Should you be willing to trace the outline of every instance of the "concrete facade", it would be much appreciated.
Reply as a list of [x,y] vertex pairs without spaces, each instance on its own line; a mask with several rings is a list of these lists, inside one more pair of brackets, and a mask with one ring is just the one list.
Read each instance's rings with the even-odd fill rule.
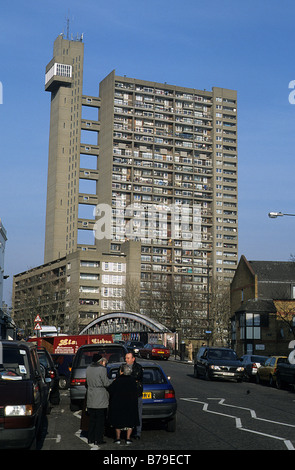
[[[191,334],[199,321],[203,332],[207,319],[209,280],[212,276],[222,282],[231,282],[237,265],[238,243],[237,133],[237,91],[215,87],[208,91],[118,76],[112,71],[99,85],[99,96],[91,96],[83,93],[83,69],[84,45],[81,40],[71,41],[60,35],[54,42],[53,57],[46,67],[45,90],[51,93],[50,125],[44,266],[72,256],[78,261],[81,252],[95,263],[103,253],[113,256],[127,256],[127,272],[132,289],[140,288],[140,313],[152,316],[159,307],[160,292],[170,293],[172,288],[192,297],[186,301],[191,310],[179,325]],[[101,232],[108,224],[105,210],[111,220],[111,236],[102,236]],[[81,293],[81,282],[71,275],[72,290]],[[101,315],[104,311],[99,303],[96,314]],[[131,247],[126,241],[135,242],[131,252],[125,253]],[[112,303],[102,302],[106,306]]]

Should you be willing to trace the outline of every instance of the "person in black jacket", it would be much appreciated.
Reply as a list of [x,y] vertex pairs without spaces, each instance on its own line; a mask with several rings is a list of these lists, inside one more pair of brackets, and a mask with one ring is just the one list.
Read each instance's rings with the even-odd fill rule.
[[126,354],[125,357],[126,364],[130,367],[132,371],[131,375],[135,378],[137,384],[138,406],[139,424],[134,431],[133,437],[136,439],[140,439],[141,435],[142,423],[142,397],[143,387],[142,383],[143,379],[143,370],[141,365],[136,362],[135,355],[133,351]]
[[120,445],[121,431],[125,429],[127,434],[126,439],[126,445],[133,443],[130,438],[132,431],[139,423],[137,395],[137,387],[135,378],[131,376],[131,369],[127,364],[123,364],[119,370],[119,375],[109,387],[110,398],[109,411],[109,423],[115,428],[116,436],[115,443]]

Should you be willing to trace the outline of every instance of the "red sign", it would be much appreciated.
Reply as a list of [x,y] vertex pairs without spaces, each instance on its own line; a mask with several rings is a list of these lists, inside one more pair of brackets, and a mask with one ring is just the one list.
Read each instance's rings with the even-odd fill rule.
[[41,330],[41,327],[39,323],[37,323],[34,328],[34,330]]
[[[113,343],[113,334],[105,335],[69,335],[71,336],[64,335],[49,337],[44,337],[37,339],[38,345],[46,348],[50,353],[69,354],[75,354],[80,346],[87,344],[94,344]],[[36,338],[30,338],[29,342],[30,341],[36,341]],[[38,328],[34,329],[41,329],[40,324]]]

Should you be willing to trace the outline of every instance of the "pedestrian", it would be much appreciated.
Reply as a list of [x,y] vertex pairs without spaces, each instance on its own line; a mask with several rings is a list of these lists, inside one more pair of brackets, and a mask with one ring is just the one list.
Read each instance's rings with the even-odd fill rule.
[[142,400],[143,384],[142,386],[143,378],[143,370],[141,365],[137,363],[133,350],[125,355],[125,360],[127,364],[131,367],[132,373],[131,375],[135,378],[137,386],[138,408],[139,424],[134,431],[133,437],[136,439],[140,439],[141,435],[142,425]]
[[192,356],[193,352],[193,346],[190,340],[189,340],[187,348],[188,350],[188,362],[192,362],[193,358]]
[[109,394],[107,389],[113,381],[109,379],[108,380],[106,367],[107,363],[106,359],[99,354],[94,354],[93,356],[92,363],[87,367],[86,372],[87,402],[87,409],[89,416],[88,443],[93,447],[96,448],[100,445],[106,442],[103,440],[106,414],[109,403]]
[[133,428],[139,424],[137,393],[137,387],[135,378],[130,374],[132,373],[131,368],[126,364],[120,365],[120,367],[118,376],[110,386],[109,389],[110,396],[109,411],[109,422],[115,429],[116,437],[114,442],[117,444],[121,444],[121,431],[126,430],[126,444],[128,445],[132,443],[131,436]]

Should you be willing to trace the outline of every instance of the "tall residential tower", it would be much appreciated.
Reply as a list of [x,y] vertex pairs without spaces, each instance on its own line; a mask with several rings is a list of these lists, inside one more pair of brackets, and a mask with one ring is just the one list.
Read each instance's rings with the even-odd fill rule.
[[[193,292],[198,298],[203,297],[204,304],[190,308],[196,315],[186,322],[187,326],[208,313],[207,308],[210,277],[226,282],[232,279],[237,265],[238,243],[237,136],[237,91],[215,87],[211,91],[188,88],[119,76],[113,70],[99,85],[99,96],[90,96],[83,93],[83,60],[84,48],[81,40],[67,40],[61,35],[55,40],[53,58],[46,68],[45,89],[51,93],[51,105],[45,245],[44,263],[49,263],[64,257],[84,254],[91,263],[96,263],[101,254],[113,256],[127,256],[126,275],[140,286],[140,311],[152,316],[165,292]],[[110,311],[119,293],[115,284],[121,282],[117,273],[110,274],[111,263],[98,281],[100,289],[99,300],[96,304],[97,315]],[[80,282],[79,301],[81,305],[81,286]]]

